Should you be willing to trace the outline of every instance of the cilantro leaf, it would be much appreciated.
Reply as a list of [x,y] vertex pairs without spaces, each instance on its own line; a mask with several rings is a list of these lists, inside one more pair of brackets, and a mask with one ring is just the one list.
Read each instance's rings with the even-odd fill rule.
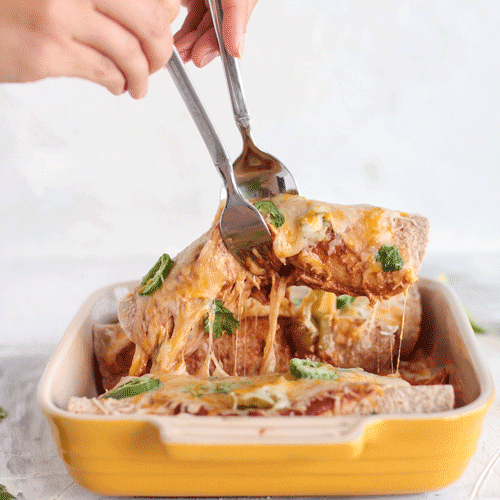
[[220,394],[228,394],[234,390],[240,388],[244,383],[240,381],[234,381],[230,382],[208,382],[204,384],[193,384],[186,386],[182,391],[187,392],[196,397],[202,397],[207,395]]
[[15,496],[9,493],[4,485],[0,484],[0,500],[15,500],[16,498]]
[[158,389],[161,385],[161,381],[146,375],[127,382],[124,384],[103,394],[102,398],[122,399],[135,396],[146,392]]
[[397,247],[392,245],[382,245],[378,251],[376,255],[376,261],[381,263],[383,272],[396,271],[402,269],[404,261]]
[[487,333],[487,330],[481,325],[478,322],[473,316],[469,310],[464,306],[464,309],[472,329],[475,334],[483,334]]
[[[235,330],[239,328],[239,322],[229,310],[223,306],[223,302],[220,300],[216,300],[213,302],[214,312],[214,317],[212,327],[213,337],[217,339],[221,337],[225,332],[228,336],[234,334]],[[207,314],[204,321],[204,329],[208,334],[210,331],[209,315]]]
[[8,415],[7,411],[5,410],[1,407],[0,408],[0,421],[1,421],[7,417]]
[[291,358],[289,368],[290,372],[294,377],[299,378],[330,380],[335,380],[339,378],[339,376],[336,370],[332,365],[308,359]]
[[142,280],[138,292],[139,295],[150,295],[159,288],[160,288],[175,263],[168,254],[163,254]]
[[[483,334],[487,333],[487,329],[480,325],[477,321],[473,316],[469,309],[462,303],[465,312],[472,329],[475,334]],[[439,281],[449,286],[451,286],[449,282],[448,277],[445,273],[441,273],[435,278]]]
[[285,221],[285,217],[277,207],[275,203],[269,200],[261,200],[254,202],[254,205],[262,214],[269,213],[271,223],[277,228],[281,227]]
[[337,309],[341,309],[351,304],[355,301],[355,297],[353,297],[349,295],[341,295],[337,297],[336,302],[336,307]]

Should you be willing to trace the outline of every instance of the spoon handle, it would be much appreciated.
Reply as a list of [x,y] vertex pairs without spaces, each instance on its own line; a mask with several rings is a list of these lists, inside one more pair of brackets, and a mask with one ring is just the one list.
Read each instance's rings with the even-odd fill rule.
[[248,112],[246,101],[240,74],[238,61],[227,52],[223,39],[222,24],[223,12],[221,0],[209,0],[209,4],[213,22],[219,46],[220,52],[233,109],[233,113],[237,124],[241,131],[249,131],[250,127],[250,116]]
[[239,193],[236,187],[232,165],[230,158],[212,122],[193,85],[175,48],[167,66],[169,72],[205,143],[214,164],[218,170],[224,182],[228,194],[239,196]]

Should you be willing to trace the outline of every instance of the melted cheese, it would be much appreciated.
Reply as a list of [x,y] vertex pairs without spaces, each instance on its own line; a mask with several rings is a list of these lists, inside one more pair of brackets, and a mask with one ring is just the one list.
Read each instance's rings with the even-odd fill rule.
[[[332,330],[334,324],[339,334],[353,338],[359,337],[364,329],[372,328],[375,319],[379,319],[393,331],[386,333],[394,333],[402,323],[402,309],[394,306],[392,299],[376,302],[372,306],[366,297],[356,297],[353,303],[337,309],[336,304],[337,296],[332,293],[319,290],[310,290],[293,314],[303,325],[312,325],[312,318],[316,321],[322,334],[326,334]],[[356,326],[356,320],[362,320],[361,326]]]
[[276,256],[283,262],[289,257],[296,255],[313,244],[326,240],[329,231],[333,231],[338,238],[336,244],[343,243],[356,252],[363,252],[368,248],[378,248],[384,244],[388,244],[393,240],[392,221],[396,218],[403,217],[402,213],[388,210],[368,205],[346,206],[342,205],[327,205],[321,202],[305,199],[297,196],[281,195],[273,199],[285,217],[285,223],[282,229],[276,232],[273,246]]
[[407,298],[407,294],[405,291],[404,298],[404,304],[402,317],[401,322],[400,338],[400,342],[398,352],[397,362],[396,369],[396,375],[399,375],[399,369],[401,357],[401,348],[403,341],[404,330],[405,318],[406,306]]
[[251,407],[254,408],[272,408],[276,410],[287,409],[290,404],[288,394],[293,383],[282,376],[270,378],[254,379],[254,382],[246,387],[233,390],[230,394],[233,399],[233,410]]
[[[118,317],[129,338],[137,345],[130,374],[136,376],[145,372],[150,361],[152,374],[187,374],[185,355],[196,352],[202,344],[207,345],[207,352],[198,373],[199,377],[228,376],[215,354],[212,332],[206,333],[203,328],[203,319],[208,313],[213,300],[218,299],[240,319],[246,316],[262,314],[270,319],[260,370],[261,375],[276,370],[276,334],[279,315],[290,315],[291,303],[286,297],[288,277],[269,269],[256,275],[244,268],[226,249],[217,225],[175,258],[175,265],[160,289],[148,297],[128,296]],[[378,282],[386,279],[375,260],[375,251],[379,246],[393,242],[393,221],[407,215],[367,205],[352,206],[332,205],[291,195],[280,195],[273,200],[286,219],[284,225],[278,229],[271,225],[274,253],[281,262],[288,264],[288,257],[299,256],[302,267],[319,276],[331,265],[321,252],[313,251],[318,244],[325,242],[328,254],[333,254],[339,245],[348,247],[356,255],[345,266],[352,266],[350,272],[362,274],[361,284],[362,288],[369,272]],[[318,323],[320,336],[335,322],[341,335],[350,318],[361,317],[362,324],[348,334],[359,338],[373,323],[375,312],[366,299],[356,299],[356,303],[337,312],[335,295],[328,292],[316,291],[302,301],[302,313],[305,325]],[[269,304],[262,305],[254,299],[249,301],[251,294],[270,282]],[[232,375],[236,375],[239,354],[236,350],[240,331],[233,337],[234,359]],[[328,278],[335,279],[335,270],[328,270]],[[342,268],[337,277],[345,277],[346,270]],[[390,308],[383,314],[391,316]],[[322,278],[317,278],[320,287]]]
[[[121,400],[105,399],[92,399],[91,404],[95,404],[96,412],[105,414],[128,413],[176,414],[181,413],[212,415],[244,415],[256,411],[260,414],[279,415],[291,410],[299,414],[305,414],[308,408],[313,402],[328,398],[334,398],[334,413],[340,413],[340,405],[355,404],[357,400],[368,397],[366,409],[368,413],[374,397],[382,395],[388,387],[409,387],[410,383],[398,378],[377,376],[358,369],[337,369],[339,379],[333,380],[297,379],[292,376],[273,373],[255,377],[227,377],[204,380],[188,375],[164,375],[160,377],[161,385],[159,389]],[[70,403],[71,411],[93,412],[84,408],[83,398],[74,398]],[[132,377],[126,377],[121,383],[132,380]]]
[[358,297],[351,303],[339,309],[336,308],[337,295],[319,290],[310,290],[297,308],[293,309],[291,316],[302,326],[296,337],[301,347],[307,352],[315,353],[321,357],[322,353],[326,353],[334,359],[343,359],[344,354],[335,354],[351,348],[376,350],[376,372],[381,373],[381,337],[388,336],[389,340],[385,343],[384,360],[389,359],[393,373],[393,352],[396,336],[399,332],[398,367],[403,339],[405,310],[407,306],[406,295],[402,294],[383,301],[376,301],[372,305],[366,297]]
[[270,300],[269,328],[265,344],[263,359],[260,372],[261,373],[273,372],[276,367],[276,354],[275,352],[276,334],[280,305],[284,298],[287,284],[285,279],[273,276],[272,286]]
[[[120,303],[118,317],[123,330],[136,347],[129,375],[138,376],[148,371],[163,382],[161,388],[123,401],[94,399],[92,404],[102,412],[112,414],[116,411],[174,414],[181,413],[225,415],[244,414],[257,409],[275,414],[289,410],[304,415],[312,403],[335,402],[327,411],[340,414],[352,401],[363,401],[365,412],[386,387],[410,385],[398,377],[405,315],[406,295],[402,310],[397,302],[374,300],[398,293],[416,281],[416,268],[411,248],[399,248],[405,262],[402,272],[384,273],[374,256],[381,245],[394,243],[398,220],[406,219],[416,223],[409,215],[367,205],[349,206],[327,204],[290,195],[281,195],[272,199],[286,219],[281,229],[269,224],[273,239],[273,251],[278,261],[285,265],[282,272],[274,262],[269,267],[255,261],[251,270],[245,268],[227,251],[217,225],[176,257],[174,267],[159,290],[146,297],[130,294]],[[311,355],[317,345],[326,352],[335,342],[347,349],[366,345],[367,333],[374,329],[376,321],[385,325],[377,337],[380,350],[380,335],[390,335],[392,352],[392,337],[400,327],[400,343],[395,377],[382,377],[354,368],[336,368],[338,380],[295,379],[292,375],[275,373],[277,366],[277,332],[279,316],[285,316],[300,323],[310,336]],[[263,316],[269,319],[258,377],[245,377],[247,360],[238,358],[246,355],[246,340],[251,331],[236,331],[228,346],[233,350],[233,366],[217,358],[213,336],[214,300],[220,300],[238,319]],[[366,293],[339,311],[336,307],[336,294],[318,289],[340,291],[352,285],[355,294]],[[188,374],[186,356],[201,353],[195,376]],[[289,285],[306,285],[319,288],[313,291],[305,287],[292,291]],[[301,302],[299,307],[292,307],[294,291]],[[209,331],[205,332],[203,322],[208,314]],[[267,294],[269,301],[266,305],[258,302]],[[237,350],[241,336],[243,354]],[[237,366],[242,366],[243,376],[237,373]]]

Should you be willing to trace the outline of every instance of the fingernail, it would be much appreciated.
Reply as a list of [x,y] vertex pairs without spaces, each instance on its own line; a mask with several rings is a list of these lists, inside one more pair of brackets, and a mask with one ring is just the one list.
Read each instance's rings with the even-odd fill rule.
[[240,58],[242,57],[244,48],[245,41],[245,37],[246,36],[242,35],[237,49],[237,57]]
[[203,67],[209,63],[214,59],[217,57],[218,53],[217,51],[210,51],[201,57],[200,67]]
[[186,49],[187,50],[180,51],[178,52],[181,59],[184,63],[188,62],[190,59],[190,51]]

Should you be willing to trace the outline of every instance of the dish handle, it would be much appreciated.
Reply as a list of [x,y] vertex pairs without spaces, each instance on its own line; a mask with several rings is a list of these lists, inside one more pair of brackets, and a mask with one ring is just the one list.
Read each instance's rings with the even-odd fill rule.
[[274,418],[260,417],[197,417],[186,415],[176,416],[149,416],[145,419],[158,428],[161,442],[169,456],[181,460],[215,460],[248,461],[268,459],[277,460],[324,460],[329,457],[337,459],[352,459],[359,456],[367,439],[370,429],[374,431],[377,426],[368,425],[372,418],[368,417],[278,417]]

